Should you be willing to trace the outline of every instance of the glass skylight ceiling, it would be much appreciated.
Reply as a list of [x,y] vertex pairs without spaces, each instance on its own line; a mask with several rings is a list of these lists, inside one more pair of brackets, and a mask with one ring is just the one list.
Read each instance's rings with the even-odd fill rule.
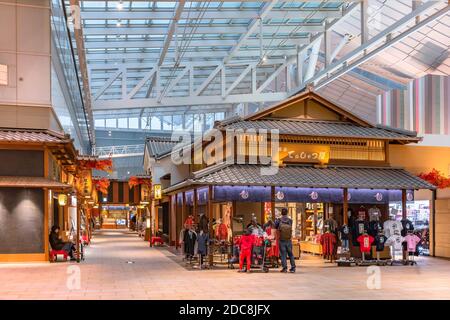
[[[167,43],[167,38],[176,16],[180,1],[99,1],[81,0],[81,14],[91,89],[93,94],[99,91],[122,66],[127,68],[125,90],[119,78],[111,83],[110,87],[104,91],[99,100],[115,100],[123,98],[123,92],[130,93],[156,64],[165,68],[188,63],[195,63],[197,71],[191,80],[197,88],[216,67],[209,65],[202,66],[202,62],[222,62],[231,52],[236,51],[226,64],[249,62],[259,63],[263,59],[274,59],[279,63],[296,54],[297,48],[309,42],[310,38],[324,30],[325,23],[334,21],[342,16],[342,9],[349,6],[348,2],[334,1],[277,1],[262,20],[258,18],[271,1],[187,1],[178,16],[175,31],[171,37],[165,55],[161,54]],[[189,95],[187,75],[167,96],[175,97]],[[173,70],[165,69],[159,78],[161,87],[166,87],[177,75]],[[263,67],[256,76],[263,81],[276,70],[274,66]],[[120,110],[98,112],[94,109],[94,115],[97,119],[111,117],[111,113],[121,114]],[[220,94],[220,86],[213,82],[205,91],[205,95]],[[245,68],[227,73],[227,86],[231,84]],[[247,92],[251,85],[245,77],[240,85],[236,87],[236,92]],[[145,110],[127,110],[141,117],[155,110],[150,108]],[[146,98],[150,93],[140,89],[133,98],[140,99]],[[192,110],[189,105],[173,105],[180,110]],[[248,34],[248,29],[256,23],[258,24],[253,33]],[[203,106],[203,110],[210,108],[218,108],[218,104],[210,106]],[[229,109],[230,105],[224,105],[224,109]],[[240,43],[244,36],[246,41]],[[150,94],[154,98],[158,97]]]

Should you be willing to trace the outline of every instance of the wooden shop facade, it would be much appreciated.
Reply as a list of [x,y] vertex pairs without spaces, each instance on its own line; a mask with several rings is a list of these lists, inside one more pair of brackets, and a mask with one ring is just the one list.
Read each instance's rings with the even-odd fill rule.
[[[388,219],[391,212],[388,204],[396,201],[403,205],[399,216],[406,217],[406,203],[414,200],[419,190],[428,190],[432,203],[435,187],[402,168],[391,166],[389,150],[392,145],[401,146],[418,143],[421,139],[413,132],[374,125],[328,101],[314,92],[309,91],[292,97],[272,107],[243,118],[237,117],[215,123],[215,129],[220,131],[222,138],[203,143],[203,149],[213,146],[216,158],[215,163],[187,164],[174,165],[171,159],[180,149],[173,151],[174,143],[168,140],[147,142],[144,164],[154,183],[162,185],[163,195],[161,199],[154,202],[155,210],[166,211],[166,229],[159,231],[167,234],[168,241],[172,246],[178,243],[181,228],[188,217],[192,216],[196,224],[202,214],[209,218],[211,236],[214,237],[213,222],[227,223],[232,235],[240,234],[253,217],[262,225],[270,220],[275,220],[282,208],[286,208],[293,220],[294,248],[298,255],[300,251],[321,254],[321,247],[314,238],[323,232],[323,221],[331,217],[340,225],[348,225],[364,207],[366,211],[376,208],[381,215],[381,222]],[[267,174],[268,164],[258,157],[264,148],[276,164],[274,172]],[[234,150],[232,164],[227,160],[229,141],[233,141]],[[271,130],[277,130],[277,146],[271,138]],[[226,137],[227,132],[234,132],[233,140]],[[155,148],[158,143],[164,144],[165,148]],[[273,143],[277,148],[273,153]]]
[[90,209],[97,203],[96,194],[92,186],[91,170],[82,169],[79,165],[81,161],[94,160],[94,157],[80,157],[77,152],[69,136],[43,129],[5,129],[0,129],[0,196],[0,262],[48,261],[50,248],[48,238],[51,227],[55,225],[60,227],[64,240],[71,238],[79,244],[82,233],[89,234],[89,219]]

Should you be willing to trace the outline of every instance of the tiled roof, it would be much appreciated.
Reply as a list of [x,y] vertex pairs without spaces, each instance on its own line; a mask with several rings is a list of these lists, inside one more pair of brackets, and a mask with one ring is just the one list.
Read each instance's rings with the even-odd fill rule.
[[42,130],[12,129],[2,128],[4,129],[0,129],[0,142],[17,142],[34,143],[38,142],[42,143],[63,142],[67,141],[69,139],[64,138],[64,136],[46,130]]
[[346,122],[325,121],[307,120],[269,119],[262,119],[260,120],[239,120],[228,123],[219,124],[219,128],[226,129],[241,129],[245,130],[252,129],[265,129],[269,130],[274,129],[278,129],[281,134],[308,136],[337,137],[362,138],[384,139],[401,140],[406,140],[411,141],[420,140],[414,133],[404,132],[395,129],[376,127],[366,127]]
[[232,165],[192,180],[192,183],[199,184],[230,185],[251,185],[274,186],[301,187],[330,188],[350,188],[373,189],[435,189],[434,186],[406,171],[402,169],[392,168],[371,168],[337,167],[319,168],[304,166],[292,166],[280,167],[277,174],[271,175],[261,175],[261,165]]
[[32,177],[10,176],[0,176],[0,187],[18,187],[41,188],[67,189],[71,188],[71,186],[67,184],[56,181],[51,180],[43,177]]
[[171,141],[171,138],[161,137],[149,137],[146,142],[147,146],[147,148],[150,157],[159,157],[172,151],[172,149],[177,143],[178,142]]

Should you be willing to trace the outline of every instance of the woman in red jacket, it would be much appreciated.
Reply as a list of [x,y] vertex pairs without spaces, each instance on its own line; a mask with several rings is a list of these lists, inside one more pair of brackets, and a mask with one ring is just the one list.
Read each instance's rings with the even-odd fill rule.
[[[245,230],[245,234],[241,236],[239,245],[240,251],[240,268],[239,272],[245,272],[250,271],[252,250],[254,241],[254,237],[249,229]],[[245,259],[247,264],[247,269],[243,271],[244,261]]]

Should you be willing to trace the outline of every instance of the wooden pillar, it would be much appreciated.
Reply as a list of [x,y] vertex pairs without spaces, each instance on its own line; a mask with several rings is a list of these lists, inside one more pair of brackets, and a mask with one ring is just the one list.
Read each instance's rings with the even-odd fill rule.
[[182,193],[182,212],[181,216],[182,222],[181,220],[182,225],[182,229],[184,226],[184,221],[186,220],[187,216],[186,211],[187,213],[186,206],[186,194],[184,190]]
[[194,223],[197,224],[198,222],[198,209],[197,192],[197,188],[194,188],[193,195],[193,209]]
[[78,197],[77,195],[77,210],[76,233],[76,238],[77,258],[77,262],[79,263],[81,260],[81,247],[80,242],[81,236],[80,231],[81,233],[81,225],[80,227],[81,221],[81,201],[82,201],[81,197]]
[[[406,219],[407,217],[407,192],[404,188],[402,191],[402,220]],[[406,260],[408,255],[407,251],[403,250],[403,260]]]
[[49,261],[49,253],[50,249],[49,240],[49,232],[51,227],[50,227],[48,222],[49,220],[50,208],[49,197],[50,199],[49,193],[51,192],[47,189],[44,189],[44,235],[43,233],[44,239],[44,240],[45,261]]
[[432,219],[431,223],[430,238],[430,242],[431,256],[435,257],[436,255],[435,251],[436,247],[436,240],[435,242],[436,236],[436,205],[437,195],[437,191],[436,189],[432,191],[432,208],[431,219]]
[[173,222],[173,231],[175,232],[174,237],[175,244],[175,248],[178,248],[178,239],[179,235],[177,231],[177,227],[178,221],[177,222],[178,210],[178,194],[175,194],[174,199],[174,207]]
[[275,186],[271,186],[271,218],[274,223],[275,220]]
[[[208,189],[208,190],[207,211],[209,223],[209,231],[210,239],[214,239],[213,228],[212,220],[213,218],[213,214],[212,191],[213,189],[211,185],[210,185]],[[212,242],[210,247],[209,254],[209,264],[212,268],[213,264],[213,259],[214,243]]]
[[406,219],[407,217],[407,190],[402,190],[402,219]]
[[149,206],[150,206],[149,210],[150,218],[149,216],[150,222],[149,239],[150,247],[152,247],[153,227],[152,229],[153,223],[153,214],[154,202],[153,198],[150,202]]
[[348,225],[348,207],[349,209],[348,200],[348,190],[349,189],[345,188],[343,190],[343,223],[344,225]]
[[172,199],[172,195],[169,195],[169,213],[168,217],[169,231],[169,241],[168,239],[169,246],[171,245],[172,237],[173,237],[172,232],[172,216],[173,206]]

